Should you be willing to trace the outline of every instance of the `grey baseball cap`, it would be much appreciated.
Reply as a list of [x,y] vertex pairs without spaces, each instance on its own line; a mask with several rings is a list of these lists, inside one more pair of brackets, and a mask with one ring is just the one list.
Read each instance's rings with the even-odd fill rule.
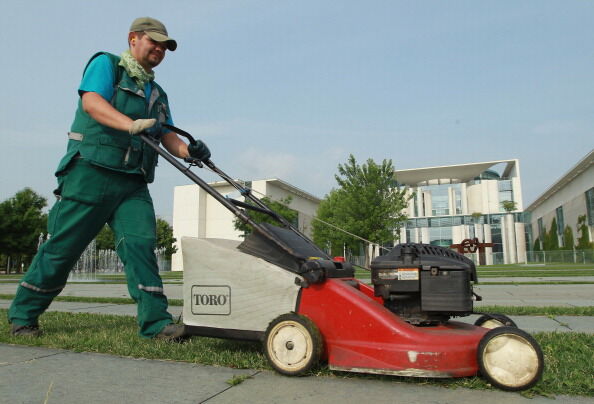
[[159,21],[153,18],[147,17],[142,17],[134,20],[130,27],[130,32],[143,32],[155,41],[160,42],[165,42],[168,50],[172,51],[176,50],[177,46],[177,42],[173,39],[168,36],[167,30],[165,26]]

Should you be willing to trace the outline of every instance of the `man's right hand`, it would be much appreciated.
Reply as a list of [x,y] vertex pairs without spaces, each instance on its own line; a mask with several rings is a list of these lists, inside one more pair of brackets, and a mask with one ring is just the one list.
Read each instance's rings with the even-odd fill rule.
[[129,133],[132,135],[136,135],[154,126],[156,122],[156,119],[138,119],[134,121],[133,121],[129,129]]

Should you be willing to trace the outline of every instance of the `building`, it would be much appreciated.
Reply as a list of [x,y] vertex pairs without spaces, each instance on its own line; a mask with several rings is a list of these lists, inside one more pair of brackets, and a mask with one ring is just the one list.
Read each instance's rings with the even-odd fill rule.
[[[529,229],[537,245],[538,249],[543,250],[544,244],[545,232],[549,232],[555,220],[557,241],[560,249],[571,250],[575,247],[578,238],[583,235],[578,223],[579,217],[585,217],[584,226],[589,242],[593,242],[594,228],[594,150],[591,150],[585,157],[553,184],[525,210],[530,213]],[[572,229],[573,245],[565,238],[566,228]]]
[[[243,233],[234,228],[234,222],[235,216],[220,203],[197,185],[187,185],[174,187],[173,226],[173,235],[176,239],[177,252],[172,256],[172,270],[183,270],[183,263],[181,247],[181,238],[185,236],[205,238],[218,238],[236,240],[242,240]],[[298,219],[296,224],[299,230],[311,237],[311,221],[316,212],[320,199],[279,179],[265,179],[245,183],[246,187],[251,188],[254,195],[259,198],[267,196],[272,200],[277,201],[290,196],[292,199],[290,207],[298,212]],[[219,193],[232,199],[243,200],[238,191],[226,182],[222,181],[209,184]]]
[[[409,219],[400,231],[400,242],[410,242],[427,243],[446,247],[460,243],[465,239],[477,239],[483,243],[493,243],[493,247],[487,247],[483,256],[472,256],[481,264],[511,263],[524,262],[526,258],[526,238],[522,212],[523,206],[519,160],[514,159],[446,166],[400,170],[394,171],[397,185],[407,187],[411,196],[406,213]],[[509,212],[504,209],[504,201],[512,201],[511,205],[507,206]]]

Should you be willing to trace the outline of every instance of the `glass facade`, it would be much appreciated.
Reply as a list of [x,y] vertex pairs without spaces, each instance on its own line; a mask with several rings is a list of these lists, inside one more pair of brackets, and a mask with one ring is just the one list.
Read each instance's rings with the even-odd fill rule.
[[428,240],[430,244],[444,247],[448,247],[453,244],[452,233],[452,227],[431,227],[429,230],[429,240]]
[[502,202],[507,201],[514,201],[513,194],[512,180],[501,180],[498,182],[499,200],[500,204],[499,208],[500,212],[504,211],[502,204]]
[[[406,242],[423,243],[446,247],[458,243],[467,238],[478,238],[480,242],[490,242],[494,244],[492,252],[498,253],[502,261],[504,248],[502,231],[505,227],[503,218],[508,215],[500,202],[507,201],[514,202],[514,188],[517,184],[514,170],[508,165],[505,170],[507,176],[502,176],[492,169],[484,171],[473,179],[463,182],[445,177],[429,178],[410,187],[414,190],[409,212],[412,217],[407,220],[401,235],[406,238]],[[514,223],[526,223],[523,213],[513,212]],[[522,244],[532,242],[532,231],[521,229],[527,236],[521,239]],[[506,233],[515,231],[516,226],[512,226]],[[523,244],[520,249],[524,251]]]

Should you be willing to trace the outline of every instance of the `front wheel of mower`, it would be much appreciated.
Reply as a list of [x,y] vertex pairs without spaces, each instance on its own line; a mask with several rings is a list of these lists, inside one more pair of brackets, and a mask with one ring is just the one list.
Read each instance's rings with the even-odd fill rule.
[[282,374],[290,376],[298,376],[302,375],[319,363],[322,353],[323,344],[321,335],[315,324],[309,318],[293,313],[289,313],[280,316],[270,324],[265,334],[264,347],[266,356],[272,367],[277,371]]
[[512,391],[518,391],[527,389],[535,385],[541,377],[544,369],[544,362],[542,350],[534,338],[524,331],[513,327],[498,327],[487,332],[480,341],[477,350],[477,357],[480,373],[490,384],[503,390]]
[[505,315],[501,314],[484,314],[475,321],[474,325],[482,327],[491,329],[504,326],[513,327],[517,328],[516,323],[512,319]]

